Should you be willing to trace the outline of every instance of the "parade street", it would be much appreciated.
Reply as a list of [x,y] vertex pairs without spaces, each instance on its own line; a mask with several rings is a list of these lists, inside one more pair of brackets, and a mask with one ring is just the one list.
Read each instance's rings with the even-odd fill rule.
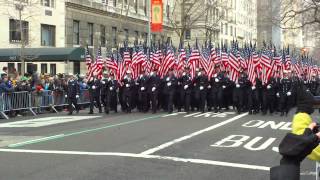
[[[279,164],[280,156],[276,151],[280,141],[290,129],[292,113],[287,117],[281,117],[277,115],[268,116],[241,114],[239,115],[233,112],[215,113],[211,112],[203,113],[196,112],[188,114],[175,112],[169,115],[164,113],[152,114],[146,114],[134,112],[130,114],[117,113],[112,115],[96,114],[89,116],[84,112],[76,116],[65,116],[63,112],[58,115],[49,114],[32,117],[26,120],[7,121],[2,120],[0,124],[0,157],[1,161],[0,168],[0,180],[16,180],[20,179],[29,180],[119,180],[173,180],[177,179],[186,180],[249,180],[254,179],[269,180],[269,168]],[[302,180],[315,179],[315,162],[305,160],[302,164]],[[319,115],[316,112],[314,118]]]

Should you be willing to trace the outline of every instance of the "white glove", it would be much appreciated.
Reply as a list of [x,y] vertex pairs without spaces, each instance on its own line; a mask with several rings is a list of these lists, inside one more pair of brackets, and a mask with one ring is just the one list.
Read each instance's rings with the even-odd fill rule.
[[178,86],[179,85],[182,83],[178,82]]
[[78,95],[76,95],[77,100],[80,96]]
[[225,89],[226,87],[227,86],[223,85],[222,88]]
[[255,90],[257,88],[254,86],[252,86],[252,90]]
[[102,84],[105,84],[105,81],[102,81]]
[[201,76],[201,72],[198,72],[198,76]]
[[171,79],[168,77],[167,76],[166,81],[169,81]]
[[136,82],[135,84],[138,85],[140,84]]
[[209,84],[208,89],[211,89],[211,85],[210,86]]
[[217,75],[217,74],[215,74],[214,76],[216,79]]
[[182,75],[185,76],[186,74],[184,71]]
[[268,84],[267,89],[271,89],[271,85],[269,85]]
[[171,82],[169,82],[168,81],[167,86],[171,86]]
[[113,87],[108,88],[112,91],[113,89]]
[[280,94],[278,93],[275,94],[277,95],[275,96],[280,97]]
[[140,75],[140,78],[144,77],[142,76],[144,75]]
[[205,88],[202,86],[200,86],[200,90],[203,90]]
[[96,86],[92,86],[92,89],[96,89]]
[[217,78],[215,78],[215,82],[219,82],[219,79]]
[[85,86],[88,84],[84,83],[82,84]]
[[145,89],[145,87],[141,87],[141,91],[144,91]]
[[129,87],[131,86],[128,84],[126,84],[127,89]]
[[156,87],[153,87],[152,90],[153,93],[156,89]]
[[69,96],[65,95],[65,99],[66,98]]
[[188,85],[186,85],[185,84],[184,89],[187,89],[188,87]]
[[235,85],[237,86],[235,87],[240,88],[240,85],[238,84]]
[[112,79],[109,77],[108,80],[109,81]]
[[291,92],[287,92],[287,96],[291,96]]

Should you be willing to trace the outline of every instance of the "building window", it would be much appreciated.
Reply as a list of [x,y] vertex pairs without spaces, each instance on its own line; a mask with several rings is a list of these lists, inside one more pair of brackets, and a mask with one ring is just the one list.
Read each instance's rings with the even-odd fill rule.
[[225,24],[225,35],[228,35],[228,24]]
[[101,25],[100,28],[100,34],[101,46],[104,47],[106,46],[106,38],[105,33],[106,35],[106,29],[104,25]]
[[143,37],[144,41],[144,43],[146,43],[148,38],[148,33],[144,33]]
[[51,75],[55,75],[56,73],[56,64],[50,64],[50,73]]
[[88,23],[88,44],[89,46],[93,46],[93,23]]
[[[9,22],[9,32],[10,42],[13,43],[21,42],[20,22],[19,20],[10,19]],[[22,30],[25,42],[25,44],[28,44],[28,39],[29,25],[27,21],[21,21],[22,25]]]
[[54,3],[55,0],[41,0],[41,4],[44,6],[53,8],[55,4],[55,1]]
[[73,73],[76,74],[80,74],[80,62],[74,62],[74,69],[73,67],[74,71]]
[[117,47],[117,27],[112,27],[112,39],[113,47]]
[[144,0],[144,12],[146,16],[147,14],[147,9],[148,1],[146,0]]
[[128,29],[124,29],[124,31],[125,41],[128,42],[129,40],[129,30]]
[[116,7],[117,5],[117,0],[113,0],[113,6]]
[[55,46],[55,26],[43,24],[41,24],[41,45],[44,46]]
[[170,16],[170,7],[168,3],[166,7],[166,13],[168,19]]
[[15,68],[15,64],[13,63],[8,63],[8,73],[14,73]]
[[23,64],[19,63],[17,65],[17,70],[19,73],[20,74],[22,70],[22,65]]
[[221,23],[221,34],[223,34],[223,23]]
[[73,23],[73,44],[75,45],[79,45],[79,21],[74,20]]
[[155,43],[156,39],[156,34],[152,34],[152,41],[154,41]]
[[41,64],[41,74],[43,74],[47,73],[47,64]]
[[191,29],[187,29],[185,33],[185,39],[190,40],[191,38]]
[[135,12],[138,13],[138,0],[135,0],[134,9],[135,7]]
[[230,26],[230,35],[233,36],[233,28],[234,27]]
[[32,73],[37,72],[38,68],[37,64],[29,63],[27,63],[27,72],[30,74],[34,74]]
[[135,31],[135,43],[138,43],[139,37],[139,32],[137,31]]

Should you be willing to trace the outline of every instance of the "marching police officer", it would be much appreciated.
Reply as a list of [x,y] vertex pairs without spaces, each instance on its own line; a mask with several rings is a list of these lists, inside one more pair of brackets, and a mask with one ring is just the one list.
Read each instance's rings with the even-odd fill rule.
[[319,95],[317,91],[319,87],[319,82],[317,78],[316,79],[316,74],[312,74],[311,80],[309,84],[309,88],[312,94],[315,96]]
[[80,90],[79,84],[78,83],[75,78],[73,74],[69,74],[70,78],[67,84],[67,97],[69,106],[68,107],[69,113],[67,114],[72,115],[73,112],[73,108],[72,104],[73,104],[75,108],[77,113],[79,113],[79,107],[77,103],[77,99],[79,98]]
[[239,78],[238,79],[238,83],[236,83],[236,86],[234,90],[234,97],[235,105],[237,109],[238,114],[245,111],[247,107],[246,106],[246,101],[245,97],[247,97],[246,94],[246,93],[248,89],[248,85],[249,87],[250,82],[246,73],[242,70]]
[[129,70],[128,70],[126,75],[124,79],[122,80],[123,86],[122,98],[124,109],[127,113],[131,113],[132,107],[133,109],[132,99],[135,83],[135,82],[132,77],[131,71]]
[[116,114],[117,112],[117,99],[118,99],[117,95],[118,85],[118,81],[114,79],[114,75],[115,74],[111,73],[109,75],[107,87],[106,92],[107,93],[106,98],[106,113],[109,114],[109,111],[112,110],[114,110]]
[[147,90],[148,92],[148,96],[150,97],[151,103],[152,114],[156,113],[158,105],[157,106],[158,101],[158,97],[160,82],[160,78],[157,74],[157,69],[154,69],[150,74],[150,76],[148,80],[148,86]]
[[271,115],[275,110],[275,103],[276,97],[277,83],[275,78],[273,77],[271,77],[267,83],[263,87],[263,101],[262,112],[264,116],[265,114],[266,116],[268,109]]
[[104,107],[104,110],[106,114],[107,112],[107,98],[108,82],[108,74],[105,70],[105,72],[103,72],[103,78],[101,80],[101,100]]
[[170,69],[167,76],[165,76],[163,80],[165,84],[164,85],[163,91],[166,98],[166,103],[165,101],[166,108],[169,114],[173,112],[173,100],[175,92],[175,89],[177,85],[177,79],[174,74],[173,69]]
[[205,74],[205,73],[204,69],[201,69],[198,73],[196,78],[195,79],[195,94],[198,104],[199,110],[204,113],[205,111],[205,105],[207,93],[208,79],[208,78]]
[[[192,79],[190,74],[189,69],[190,68],[186,67],[182,75],[179,79],[180,85],[181,83],[180,94],[180,103],[183,104],[184,110],[185,112],[189,113],[190,109],[191,94],[192,86]],[[181,106],[178,108],[180,108],[179,111],[181,111]]]
[[284,78],[281,80],[280,85],[279,91],[277,94],[277,95],[280,99],[280,106],[281,116],[283,116],[285,112],[287,116],[291,106],[291,102],[292,98],[291,99],[292,93],[292,80],[289,76],[289,71],[286,70],[282,73],[284,73]]
[[98,105],[99,113],[102,113],[102,109],[101,105],[100,100],[101,81],[97,78],[97,74],[94,74],[92,78],[89,79],[88,84],[90,97],[90,110],[89,114],[93,114],[94,112],[94,102],[95,100],[97,107]]
[[145,71],[142,72],[144,73],[140,75],[137,81],[138,87],[138,97],[140,104],[140,110],[143,112],[147,112],[149,107],[148,94],[148,85],[149,77],[147,72]]
[[223,92],[225,88],[226,90],[226,81],[223,73],[219,73],[217,70],[215,75],[214,73],[213,79],[212,77],[210,80],[211,89],[209,94],[210,94],[210,101],[211,106],[215,109],[214,110],[216,114],[219,110],[220,112],[222,111],[223,103]]

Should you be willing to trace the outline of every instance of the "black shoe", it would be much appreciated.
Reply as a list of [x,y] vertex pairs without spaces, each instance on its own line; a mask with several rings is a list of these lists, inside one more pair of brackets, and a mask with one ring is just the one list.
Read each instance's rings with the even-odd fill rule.
[[72,112],[69,112],[68,115],[72,115]]
[[280,116],[284,116],[284,112],[281,112]]
[[249,115],[252,115],[252,111],[249,111]]
[[79,114],[79,110],[76,110],[76,114]]
[[87,114],[93,114],[93,112],[91,111]]

